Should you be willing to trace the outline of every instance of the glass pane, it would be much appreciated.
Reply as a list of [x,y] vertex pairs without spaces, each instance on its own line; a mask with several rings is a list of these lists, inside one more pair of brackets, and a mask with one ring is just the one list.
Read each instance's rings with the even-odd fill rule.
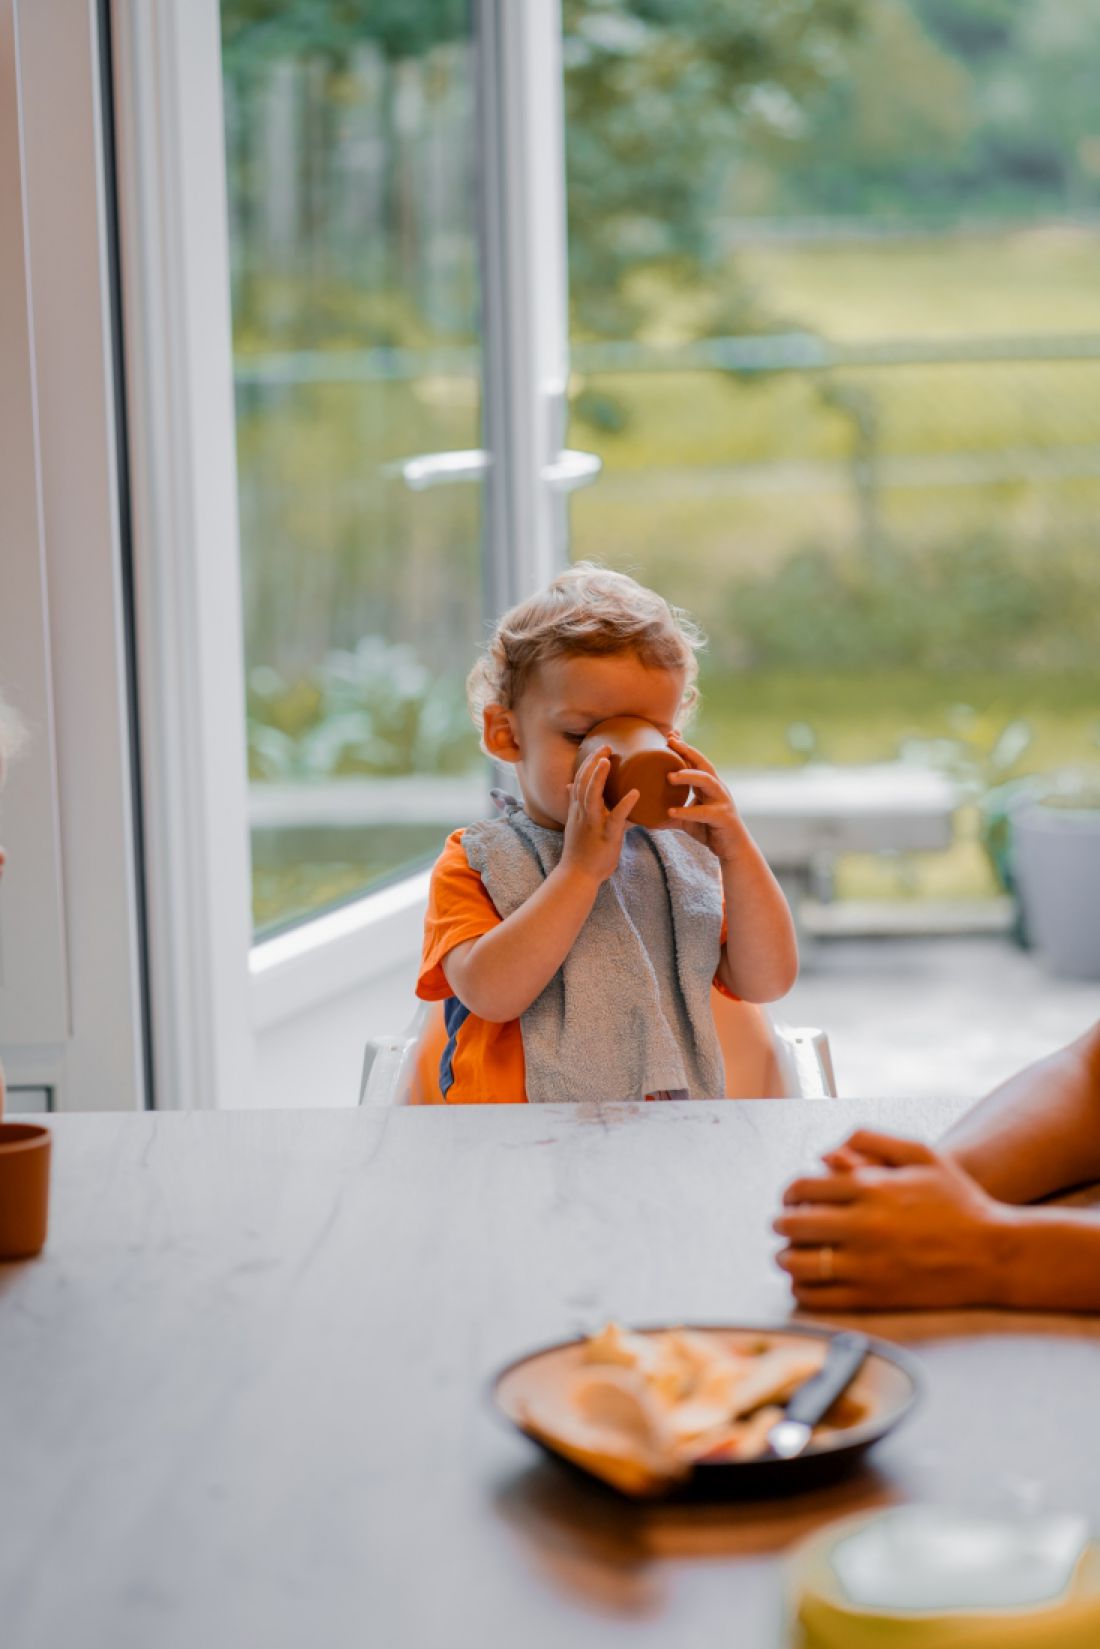
[[222,23],[252,813],[254,916],[258,932],[302,918],[431,859],[446,832],[475,812],[483,779],[462,685],[481,636],[481,484],[476,475],[424,490],[410,489],[403,465],[416,455],[477,450],[481,440],[481,363],[475,202],[474,59],[467,5],[444,0],[408,6],[349,7],[337,0],[288,7],[258,0],[222,0]]
[[[813,0],[754,7],[564,0],[573,370],[571,444],[601,453],[605,478],[572,502],[572,552],[629,567],[703,618],[711,637],[699,742],[730,766],[793,765],[815,755],[844,764],[900,757],[945,768],[975,799],[1021,773],[1096,763],[1100,702],[1100,139],[1094,90],[1100,70],[1100,14],[1092,0]],[[861,895],[907,890],[980,899],[998,891],[993,861],[976,842],[977,814],[963,812],[956,848],[902,870],[866,861],[843,866],[842,886]]]

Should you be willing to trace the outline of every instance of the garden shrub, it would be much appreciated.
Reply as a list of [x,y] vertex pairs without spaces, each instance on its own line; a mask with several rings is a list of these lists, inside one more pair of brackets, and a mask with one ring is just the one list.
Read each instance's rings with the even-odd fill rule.
[[[843,557],[819,548],[805,548],[792,555],[769,577],[737,580],[730,594],[729,620],[745,662],[755,668],[844,671],[913,668],[936,670],[1088,667],[1094,661],[1099,640],[1094,581],[1071,560],[1051,555],[1044,559],[984,536],[956,543],[882,551],[876,559]],[[1079,623],[1067,633],[1065,614],[1077,613]]]

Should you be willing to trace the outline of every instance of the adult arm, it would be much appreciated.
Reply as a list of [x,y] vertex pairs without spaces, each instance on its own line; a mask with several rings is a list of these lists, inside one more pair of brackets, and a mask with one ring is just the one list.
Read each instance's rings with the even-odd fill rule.
[[817,1310],[986,1305],[1036,1309],[1100,1310],[1100,1216],[1090,1211],[1015,1206],[1100,1177],[1100,1023],[1074,1043],[1019,1073],[994,1091],[948,1132],[939,1149],[862,1129],[825,1157],[828,1175],[803,1177],[788,1187],[775,1228],[788,1242],[778,1258],[800,1303]]
[[1100,1021],[1073,1043],[1016,1074],[992,1092],[947,1132],[939,1147],[991,1194],[1006,1203],[1028,1203],[1079,1184],[1100,1180]]

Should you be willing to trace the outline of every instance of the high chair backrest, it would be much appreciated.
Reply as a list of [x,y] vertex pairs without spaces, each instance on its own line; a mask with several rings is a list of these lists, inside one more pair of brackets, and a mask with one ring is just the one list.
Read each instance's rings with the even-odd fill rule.
[[[714,990],[711,1001],[726,1068],[727,1097],[735,1098],[835,1097],[836,1089],[827,1037],[822,1031],[773,1023],[768,1011],[756,1005],[735,1001]],[[359,1103],[371,1105],[417,1105],[442,1103],[439,1087],[440,1062],[447,1040],[442,1003],[420,1003],[411,1023],[398,1037],[374,1037],[367,1042]]]

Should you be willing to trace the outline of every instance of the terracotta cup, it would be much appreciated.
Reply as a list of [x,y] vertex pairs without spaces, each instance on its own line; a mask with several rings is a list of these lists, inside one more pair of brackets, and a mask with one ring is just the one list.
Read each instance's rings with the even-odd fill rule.
[[675,826],[676,821],[669,818],[669,808],[686,804],[690,797],[690,787],[668,783],[668,774],[684,769],[684,763],[668,745],[665,737],[656,726],[640,718],[618,717],[603,722],[592,728],[578,751],[577,767],[596,749],[605,745],[610,747],[610,769],[604,791],[606,805],[612,809],[631,789],[638,789],[640,796],[629,816],[629,822],[652,829]]
[[0,1261],[30,1258],[44,1247],[47,1231],[51,1136],[48,1128],[24,1122],[0,1122]]

